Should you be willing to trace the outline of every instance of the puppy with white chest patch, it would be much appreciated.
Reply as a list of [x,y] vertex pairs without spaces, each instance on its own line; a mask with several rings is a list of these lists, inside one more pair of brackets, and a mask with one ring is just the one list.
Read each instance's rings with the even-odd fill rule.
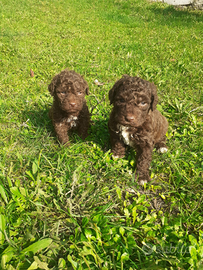
[[48,87],[49,92],[53,97],[53,104],[50,110],[49,115],[52,120],[53,125],[57,136],[61,144],[68,146],[69,144],[69,138],[68,134],[69,130],[75,130],[82,139],[85,139],[88,135],[88,130],[90,123],[90,114],[85,99],[85,95],[89,93],[88,83],[82,78],[82,76],[74,71],[70,71],[66,69],[61,72],[54,77],[52,81]]
[[113,156],[117,158],[125,156],[126,147],[127,145],[132,147],[136,150],[137,156],[136,174],[135,177],[141,185],[150,181],[149,170],[153,148],[156,147],[159,152],[163,153],[167,151],[166,142],[166,134],[168,127],[168,123],[166,119],[156,108],[158,98],[155,85],[138,77],[132,77],[125,74],[121,79],[117,81],[109,92],[109,99],[113,107],[108,124],[111,145]]

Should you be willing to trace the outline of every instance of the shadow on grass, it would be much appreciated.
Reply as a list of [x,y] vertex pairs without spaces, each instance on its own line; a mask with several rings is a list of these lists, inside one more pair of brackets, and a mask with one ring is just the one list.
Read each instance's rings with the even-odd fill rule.
[[193,27],[194,25],[194,20],[196,20],[198,22],[202,22],[203,20],[203,13],[192,12],[192,10],[187,10],[189,9],[184,10],[173,6],[166,6],[165,8],[153,5],[153,6],[148,7],[148,9],[149,11],[154,13],[156,20],[160,21],[164,25],[169,24],[167,25],[172,25],[172,23],[175,23],[177,27],[178,26]]
[[108,128],[108,119],[100,119],[96,120],[93,120],[91,123],[91,125],[89,135],[87,139],[100,146],[103,151],[105,152],[109,150],[110,148],[110,144]]
[[[95,143],[100,146],[103,151],[105,152],[109,150],[110,148],[109,138],[108,127],[108,119],[101,119],[97,120],[93,120],[91,121],[91,125],[89,131],[89,135],[85,140],[85,141],[89,141]],[[33,110],[24,111],[24,116],[25,114],[26,119],[29,119],[29,124],[30,124],[37,129],[42,129],[46,131],[47,133],[56,138],[56,142],[58,141],[57,140],[53,125],[51,120],[48,115],[49,109],[48,107],[44,109],[36,108],[36,110],[32,109]],[[70,132],[70,140],[74,143],[76,143],[76,141],[84,141],[75,133]]]
[[51,120],[48,115],[49,109],[50,108],[43,109],[39,109],[39,108],[35,110],[31,109],[33,110],[24,111],[24,113],[26,117],[33,126],[37,128],[41,128],[45,129],[49,132],[54,132],[53,126],[52,125]]
[[103,13],[103,17],[108,20],[118,22],[124,24],[128,24],[129,27],[140,27],[142,23],[150,22],[151,23],[157,23],[163,25],[167,25],[172,27],[177,26],[182,26],[190,28],[194,26],[194,20],[198,22],[202,22],[203,18],[203,14],[199,12],[195,12],[190,9],[183,9],[177,8],[173,6],[168,6],[167,4],[153,3],[150,5],[140,7],[138,6],[129,6],[125,3],[117,4],[117,9],[122,11],[122,15],[120,12],[115,12],[115,10],[111,11],[106,11]]

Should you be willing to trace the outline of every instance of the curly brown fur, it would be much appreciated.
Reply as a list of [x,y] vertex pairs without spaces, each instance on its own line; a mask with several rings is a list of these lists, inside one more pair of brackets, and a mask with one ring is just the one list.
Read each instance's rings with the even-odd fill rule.
[[48,87],[49,92],[53,97],[53,104],[50,110],[49,115],[52,120],[53,125],[58,138],[61,144],[69,145],[69,141],[68,130],[75,130],[82,139],[85,139],[88,135],[88,131],[90,120],[90,114],[85,99],[85,95],[89,93],[89,90],[87,82],[80,75],[74,71],[70,71],[66,69],[61,72],[54,77],[52,81]]
[[125,154],[127,144],[137,150],[136,180],[138,178],[139,183],[143,184],[150,181],[149,170],[153,148],[156,147],[159,152],[167,152],[166,141],[166,134],[168,127],[168,123],[166,119],[156,108],[158,101],[157,91],[155,85],[138,77],[131,77],[125,74],[121,79],[117,81],[113,87],[109,92],[109,98],[110,102],[113,106],[108,125],[109,128],[112,151],[114,157],[123,157]]

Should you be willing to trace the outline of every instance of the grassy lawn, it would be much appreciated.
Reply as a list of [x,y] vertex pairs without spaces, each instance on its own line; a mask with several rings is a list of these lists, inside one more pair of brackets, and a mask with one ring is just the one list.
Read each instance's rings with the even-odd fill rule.
[[[89,269],[116,270],[153,269],[203,269],[203,135],[202,131],[203,97],[203,11],[180,10],[162,3],[154,3],[143,0],[20,0],[0,0],[0,164],[0,269],[16,270],[27,269]],[[145,187],[139,187],[134,180],[135,152],[130,148],[125,158],[113,161],[111,157],[107,124],[111,108],[108,98],[108,92],[114,84],[123,74],[137,75],[156,84],[158,88],[159,102],[158,108],[167,118],[170,124],[167,136],[168,153],[161,155],[154,151],[151,166],[151,174],[153,181]],[[84,77],[90,87],[90,94],[86,99],[92,114],[92,124],[89,137],[84,142],[75,134],[71,136],[71,146],[67,149],[58,144],[48,113],[52,100],[47,88],[54,75],[66,68],[73,69]],[[94,83],[96,79],[104,84],[100,87]],[[34,70],[34,77],[30,77],[30,69]]]

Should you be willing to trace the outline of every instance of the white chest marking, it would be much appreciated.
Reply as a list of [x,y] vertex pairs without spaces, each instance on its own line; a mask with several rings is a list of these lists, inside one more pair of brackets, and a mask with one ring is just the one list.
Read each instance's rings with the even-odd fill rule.
[[132,135],[130,134],[128,130],[129,128],[130,127],[123,126],[118,124],[117,127],[119,130],[120,137],[126,145],[128,145],[132,147],[134,146],[134,144],[132,140],[131,139]]
[[79,118],[75,116],[70,116],[66,121],[71,124],[69,125],[72,127],[76,127],[77,125],[75,121]]

